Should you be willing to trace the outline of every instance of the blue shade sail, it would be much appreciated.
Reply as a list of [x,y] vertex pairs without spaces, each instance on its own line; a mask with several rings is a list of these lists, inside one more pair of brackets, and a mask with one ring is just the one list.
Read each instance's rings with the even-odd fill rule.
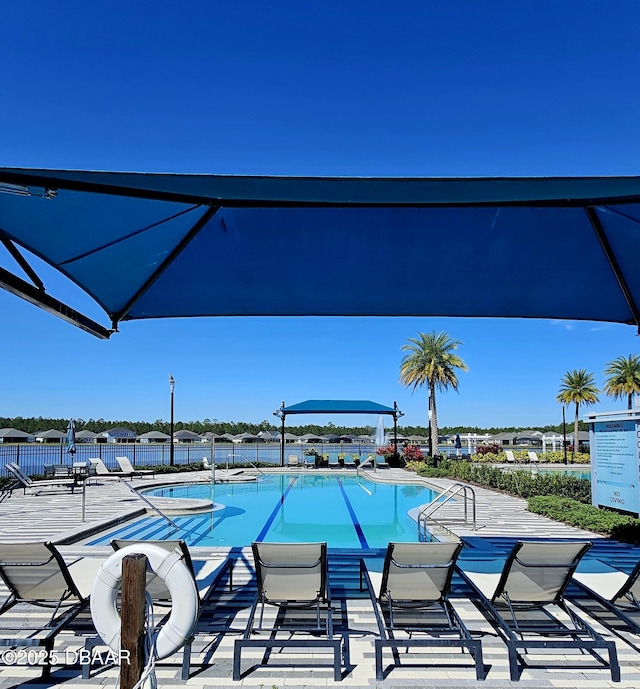
[[[248,177],[35,170],[0,168],[0,238],[25,271],[20,249],[28,249],[75,282],[101,305],[115,330],[119,321],[149,318],[203,316],[278,315],[531,317],[619,322],[640,325],[640,272],[633,266],[640,251],[640,177],[607,178],[405,179]],[[30,275],[33,285],[2,269],[0,285],[74,322],[62,304],[44,296],[36,276]],[[107,338],[111,331],[85,324],[80,326]]]
[[282,407],[279,411],[282,414],[318,414],[322,413],[361,414],[384,414],[395,415],[399,413],[396,407],[391,407],[365,400],[308,400],[296,404]]

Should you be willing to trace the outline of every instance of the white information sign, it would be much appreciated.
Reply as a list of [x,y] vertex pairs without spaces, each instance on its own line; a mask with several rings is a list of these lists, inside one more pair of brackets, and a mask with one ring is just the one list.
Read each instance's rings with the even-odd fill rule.
[[593,504],[617,509],[637,514],[640,512],[639,471],[640,422],[634,419],[615,418],[608,420],[595,421],[592,426],[591,441],[592,485]]

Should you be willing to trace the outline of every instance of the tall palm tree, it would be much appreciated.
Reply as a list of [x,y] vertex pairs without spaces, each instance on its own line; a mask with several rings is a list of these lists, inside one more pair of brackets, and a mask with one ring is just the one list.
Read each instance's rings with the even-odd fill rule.
[[640,394],[640,356],[631,354],[630,353],[629,357],[619,356],[608,364],[604,372],[609,378],[605,381],[604,390],[605,394],[616,399],[622,399],[627,398],[628,410],[632,409],[634,394]]
[[450,387],[458,391],[458,381],[456,370],[468,371],[468,367],[462,359],[453,352],[463,343],[453,339],[445,332],[433,333],[418,333],[418,338],[409,338],[408,344],[403,345],[401,350],[409,352],[403,357],[400,368],[400,382],[415,389],[424,386],[428,387],[429,392],[430,440],[432,453],[436,454],[438,446],[438,428],[436,398],[435,394],[436,390],[445,391]]
[[561,385],[557,397],[557,401],[563,404],[575,404],[574,438],[573,449],[573,456],[575,456],[576,448],[579,448],[578,432],[579,426],[579,406],[582,404],[589,406],[597,403],[599,390],[595,385],[594,374],[586,372],[586,369],[575,369],[572,371],[568,371],[561,380]]

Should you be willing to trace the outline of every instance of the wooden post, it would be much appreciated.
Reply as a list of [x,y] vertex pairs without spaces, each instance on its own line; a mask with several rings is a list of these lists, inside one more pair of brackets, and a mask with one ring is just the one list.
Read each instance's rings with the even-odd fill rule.
[[123,652],[121,660],[120,681],[120,689],[132,689],[139,680],[145,665],[145,598],[147,559],[145,555],[137,553],[124,556],[122,563],[121,619],[121,647]]

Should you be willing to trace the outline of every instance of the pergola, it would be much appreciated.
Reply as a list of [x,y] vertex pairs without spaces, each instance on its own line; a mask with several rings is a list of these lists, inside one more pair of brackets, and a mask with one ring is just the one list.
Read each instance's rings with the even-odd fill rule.
[[273,413],[281,419],[281,466],[284,466],[285,438],[285,421],[287,415],[298,414],[365,414],[388,415],[393,417],[394,429],[394,445],[397,445],[397,420],[404,414],[398,409],[396,401],[392,407],[365,400],[308,400],[286,407],[283,400],[281,407]]

